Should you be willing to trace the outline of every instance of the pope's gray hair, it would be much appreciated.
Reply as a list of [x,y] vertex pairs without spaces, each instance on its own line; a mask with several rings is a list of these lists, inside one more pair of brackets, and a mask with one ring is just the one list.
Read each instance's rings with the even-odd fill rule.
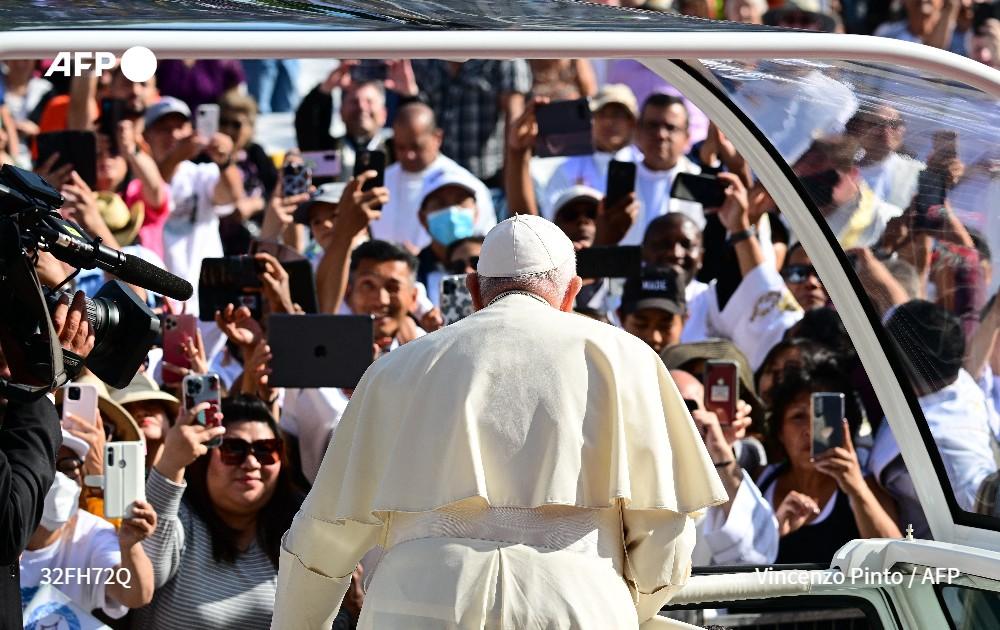
[[524,291],[540,296],[551,302],[560,302],[565,295],[571,282],[576,275],[576,261],[574,255],[557,268],[541,273],[509,277],[489,277],[479,276],[480,297],[485,305],[502,293],[510,291]]

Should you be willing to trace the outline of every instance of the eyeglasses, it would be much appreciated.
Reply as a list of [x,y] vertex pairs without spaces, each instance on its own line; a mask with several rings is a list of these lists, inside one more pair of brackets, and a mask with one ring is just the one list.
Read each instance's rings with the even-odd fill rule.
[[257,440],[251,442],[238,438],[224,438],[218,448],[222,463],[231,466],[238,466],[244,463],[251,452],[261,465],[270,465],[278,461],[283,444],[280,438]]
[[657,133],[661,128],[666,130],[668,134],[683,133],[687,133],[687,127],[677,126],[670,123],[651,121],[642,121],[640,125],[643,130],[650,133]]
[[789,265],[783,270],[781,275],[787,282],[795,284],[806,282],[809,277],[818,277],[814,266],[810,265]]
[[448,264],[448,268],[451,273],[457,275],[465,274],[468,268],[476,269],[479,261],[479,256],[471,256],[470,258],[458,259],[452,261]]
[[56,470],[71,478],[77,478],[82,468],[83,464],[82,460],[75,456],[68,456],[58,459],[56,462]]
[[890,130],[900,130],[905,126],[905,122],[900,118],[887,119],[881,118],[871,118],[863,120],[863,123],[869,127],[874,128],[879,127],[883,127]]

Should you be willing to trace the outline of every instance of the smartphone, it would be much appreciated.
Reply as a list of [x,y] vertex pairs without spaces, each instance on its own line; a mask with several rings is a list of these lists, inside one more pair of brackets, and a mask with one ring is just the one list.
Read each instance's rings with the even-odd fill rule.
[[196,132],[206,140],[210,140],[219,130],[220,107],[216,104],[202,104],[197,107],[196,114]]
[[835,392],[813,392],[811,396],[812,430],[812,455],[815,456],[835,447],[842,446],[844,442],[843,429],[843,420],[845,416],[845,397],[843,393]]
[[307,193],[312,185],[312,172],[308,165],[302,162],[295,162],[286,164],[282,168],[282,194],[286,197]]
[[719,208],[725,200],[725,186],[713,175],[678,173],[674,180],[671,192],[672,198],[699,203],[706,208]]
[[247,255],[203,259],[198,282],[199,308],[199,319],[206,322],[213,321],[215,312],[223,309],[229,304],[249,307],[253,318],[259,321],[263,315],[259,275],[263,267],[263,263]]
[[[163,319],[163,360],[175,366],[187,368],[191,367],[187,356],[182,348],[182,344],[186,338],[195,338],[197,331],[197,318],[192,314],[164,314]],[[180,382],[180,376],[168,370],[163,370],[162,375],[164,383],[172,384]]]
[[54,169],[66,164],[72,164],[73,168],[92,190],[96,189],[96,178],[97,144],[95,131],[57,131],[38,134],[37,139],[38,158],[35,164],[42,164],[55,153],[59,153],[59,157],[55,164]]
[[577,275],[583,278],[627,278],[640,276],[642,271],[641,246],[593,246],[577,251]]
[[104,517],[114,519],[132,517],[132,507],[135,501],[140,500],[145,501],[145,443],[138,441],[128,442],[109,442],[105,444],[105,458],[103,490]]
[[382,60],[362,60],[357,64],[352,66],[349,71],[352,82],[357,83],[361,83],[375,81],[385,81],[388,76],[388,63]]
[[616,205],[629,194],[633,193],[635,189],[636,175],[637,170],[636,163],[612,160],[609,164],[606,186],[605,206],[609,208]]
[[357,154],[353,172],[353,176],[356,177],[368,170],[374,170],[378,173],[371,179],[367,180],[362,190],[367,191],[377,187],[384,186],[384,174],[386,166],[386,152],[379,150],[361,152]]
[[70,382],[64,386],[62,409],[62,419],[65,423],[69,413],[92,425],[96,425],[98,413],[98,391],[95,385],[91,384]]
[[342,164],[340,152],[335,150],[328,151],[307,151],[302,153],[302,157],[307,167],[311,170],[312,180],[312,184],[318,186],[322,184],[335,181],[342,173]]
[[592,129],[592,115],[587,97],[573,100],[556,101],[536,106],[535,113],[538,126],[538,135],[535,142],[534,153],[536,157],[547,157],[581,155],[588,155],[594,153]]
[[717,415],[720,425],[729,425],[735,419],[739,387],[739,365],[733,361],[719,360],[709,360],[706,364],[704,373],[705,405],[706,410],[713,412]]
[[457,274],[455,275],[447,275],[441,278],[439,290],[439,306],[445,326],[454,323],[472,314],[474,310],[471,294],[466,285],[466,274]]
[[[185,408],[189,410],[205,401],[211,403],[210,408],[206,411],[199,412],[194,421],[205,426],[212,427],[219,426],[219,422],[215,418],[216,413],[221,409],[221,383],[218,375],[210,373],[205,375],[195,374],[190,374],[184,377],[182,384],[182,395]],[[221,443],[222,437],[218,437],[204,444],[211,448],[218,447]]]
[[99,132],[107,137],[109,141],[109,147],[111,155],[119,155],[119,150],[117,139],[118,123],[125,118],[129,109],[127,101],[123,99],[109,98],[102,98],[100,104],[100,111],[98,129]]

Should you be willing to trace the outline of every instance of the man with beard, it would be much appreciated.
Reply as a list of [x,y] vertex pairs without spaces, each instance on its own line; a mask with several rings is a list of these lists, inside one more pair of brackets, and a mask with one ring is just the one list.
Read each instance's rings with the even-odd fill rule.
[[879,105],[872,111],[860,111],[847,123],[846,134],[858,140],[864,154],[859,163],[860,175],[877,196],[900,208],[907,208],[916,194],[919,176],[924,167],[920,162],[900,153],[905,133],[905,122],[898,110],[888,105]]
[[902,214],[901,209],[880,199],[865,182],[861,175],[859,163],[863,153],[857,140],[847,136],[832,136],[815,140],[810,147],[796,163],[793,169],[844,249],[859,247],[869,247],[877,243],[890,220]]

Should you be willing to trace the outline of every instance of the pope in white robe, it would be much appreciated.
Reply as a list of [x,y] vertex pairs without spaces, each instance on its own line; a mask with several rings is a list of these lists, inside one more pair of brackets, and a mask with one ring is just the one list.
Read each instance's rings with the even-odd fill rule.
[[476,273],[467,280],[478,310],[468,318],[393,350],[370,366],[348,404],[313,487],[282,543],[273,628],[329,628],[362,555],[377,544],[386,549],[367,591],[357,628],[457,629],[518,628],[628,629],[650,620],[690,576],[696,519],[706,508],[727,501],[725,491],[685,405],[660,358],[639,339],[613,327],[570,312],[579,287],[573,245],[555,225],[538,217],[520,215],[501,223],[486,236]]

